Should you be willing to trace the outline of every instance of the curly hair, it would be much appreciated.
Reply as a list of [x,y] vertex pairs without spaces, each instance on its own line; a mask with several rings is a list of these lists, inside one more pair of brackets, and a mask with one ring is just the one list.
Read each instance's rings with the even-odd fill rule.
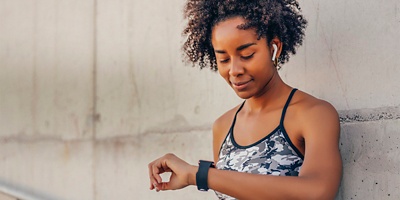
[[240,29],[247,29],[254,28],[259,38],[263,37],[267,38],[268,45],[275,37],[280,39],[283,44],[281,55],[278,60],[278,64],[283,64],[289,60],[290,54],[295,54],[297,47],[301,45],[304,37],[304,33],[307,22],[300,13],[301,10],[296,0],[249,0],[245,1],[241,0],[188,0],[184,9],[184,16],[188,21],[187,25],[182,34],[187,37],[182,49],[185,55],[185,60],[193,63],[193,66],[198,65],[201,69],[209,65],[210,69],[216,71],[217,67],[216,59],[211,42],[211,34],[213,26],[220,22],[230,18],[239,16],[244,18],[246,23],[238,27]]

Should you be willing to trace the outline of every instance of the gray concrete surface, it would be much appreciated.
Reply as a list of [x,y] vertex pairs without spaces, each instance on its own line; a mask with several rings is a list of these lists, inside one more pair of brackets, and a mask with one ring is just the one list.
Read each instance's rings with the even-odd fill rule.
[[[214,120],[225,111],[241,102],[216,72],[195,69],[182,63],[180,48],[183,40],[181,33],[184,23],[182,16],[183,0],[160,1],[96,0],[73,0],[69,1],[41,0],[28,1],[0,0],[0,180],[44,199],[64,200],[155,199],[215,199],[213,192],[201,193],[192,186],[179,191],[157,193],[148,190],[147,163],[168,152],[173,152],[194,164],[199,159],[211,159],[211,127]],[[303,12],[309,23],[304,44],[284,67],[280,73],[286,82],[300,89],[330,102],[338,109],[341,117],[341,140],[340,147],[344,162],[343,180],[337,199],[400,199],[400,173],[399,164],[400,88],[398,78],[400,74],[399,62],[400,50],[400,4],[399,0],[375,1],[311,1],[301,2]]]
[[9,196],[2,193],[0,193],[0,199],[5,200],[16,200],[18,199]]

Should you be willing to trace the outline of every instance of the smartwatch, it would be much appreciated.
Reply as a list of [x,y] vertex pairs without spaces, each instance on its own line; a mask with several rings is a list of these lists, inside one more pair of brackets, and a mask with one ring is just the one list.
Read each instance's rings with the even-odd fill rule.
[[199,166],[198,170],[196,174],[196,183],[198,190],[203,191],[208,191],[208,172],[210,167],[213,168],[215,168],[214,162],[211,161],[199,160]]

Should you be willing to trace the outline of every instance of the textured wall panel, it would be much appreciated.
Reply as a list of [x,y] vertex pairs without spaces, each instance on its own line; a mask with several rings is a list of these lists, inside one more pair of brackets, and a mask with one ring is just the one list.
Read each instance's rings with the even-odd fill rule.
[[344,168],[343,179],[340,192],[337,199],[400,199],[400,141],[399,127],[400,125],[400,120],[386,120],[384,121],[363,122],[343,124],[340,145]]
[[18,1],[2,0],[0,6],[1,29],[0,40],[0,128],[0,134],[13,136],[20,135],[34,136],[39,135],[44,135],[52,137],[79,138],[83,136],[91,137],[92,122],[93,93],[93,1],[57,1],[53,0],[29,1]]
[[39,139],[37,140],[0,140],[1,149],[0,154],[1,163],[0,168],[0,179],[2,184],[6,183],[15,187],[15,189],[42,200],[72,200],[93,199],[93,182],[92,143],[76,141],[65,142],[54,140]]
[[94,47],[94,2],[90,0],[78,0],[68,1],[46,0],[26,1],[0,0],[0,7],[0,146],[0,155],[1,159],[0,180],[11,185],[28,194],[32,194],[43,199],[93,199],[92,143],[88,140],[92,137]]
[[359,0],[351,1],[341,0],[337,1],[317,1],[301,2],[303,12],[309,23],[306,33],[306,38],[303,45],[289,63],[283,67],[283,75],[288,82],[319,97],[326,99],[335,105],[337,109],[342,110],[385,107],[390,106],[398,106],[400,97],[400,87],[398,79],[400,75],[400,62],[398,58],[400,54],[400,40],[398,36],[400,32],[400,2],[396,0],[388,0],[384,2]]
[[121,0],[117,1],[98,1],[98,54],[97,59],[98,67],[97,71],[98,75],[98,97],[97,106],[101,119],[98,127],[97,138],[111,137],[115,135],[133,135],[181,126],[191,127],[201,125],[211,126],[212,121],[225,110],[237,103],[237,99],[218,74],[205,69],[200,71],[189,66],[185,66],[182,62],[181,44],[183,40],[181,33],[183,26],[182,12],[183,6],[183,1],[170,1],[164,5],[162,1],[134,1]]

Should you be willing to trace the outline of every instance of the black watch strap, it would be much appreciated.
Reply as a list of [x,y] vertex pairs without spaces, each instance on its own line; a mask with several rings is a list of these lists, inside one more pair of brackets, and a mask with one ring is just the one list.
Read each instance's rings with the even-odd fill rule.
[[198,190],[203,191],[208,191],[208,172],[210,167],[214,168],[214,162],[202,160],[199,161],[199,166],[198,170],[196,174],[196,183]]

